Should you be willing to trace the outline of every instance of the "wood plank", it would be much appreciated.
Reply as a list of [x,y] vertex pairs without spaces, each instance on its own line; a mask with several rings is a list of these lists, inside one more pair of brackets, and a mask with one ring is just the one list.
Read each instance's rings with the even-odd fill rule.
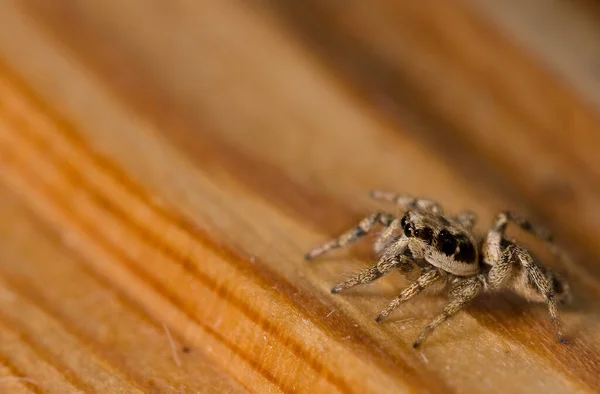
[[[1,319],[19,358],[9,363],[39,384],[21,384],[25,389],[60,393],[45,382],[99,392],[108,390],[240,392],[593,392],[599,382],[598,293],[600,289],[594,208],[598,197],[592,179],[600,166],[594,155],[596,112],[573,90],[462,2],[439,2],[431,10],[414,3],[377,0],[372,7],[352,2],[341,14],[334,4],[306,1],[302,10],[293,3],[199,2],[37,2],[0,4],[0,173],[5,257],[0,262],[1,288],[14,293]],[[516,206],[543,219],[578,258],[565,268],[577,296],[576,306],[563,312],[571,344],[566,347],[556,343],[543,306],[523,305],[511,296],[484,297],[443,327],[417,353],[410,348],[413,338],[443,304],[443,299],[425,297],[407,306],[389,323],[377,325],[372,319],[405,282],[396,275],[339,297],[328,293],[331,286],[365,265],[370,253],[363,247],[311,265],[301,261],[305,250],[348,227],[376,206],[366,194],[377,187],[437,198],[452,211],[470,207],[482,215],[482,230],[499,209]],[[578,119],[569,140],[552,127],[565,112]],[[23,360],[26,355],[44,360],[38,368]],[[49,327],[54,334],[43,340],[31,339]],[[494,49],[498,68],[489,66]],[[14,264],[21,255],[32,264]],[[165,325],[176,344],[172,350]],[[12,231],[18,221],[24,229]]]
[[[191,350],[183,351],[184,344],[173,348],[163,325],[151,319],[138,307],[113,288],[86,265],[81,265],[82,257],[64,249],[66,244],[77,241],[68,238],[68,234],[60,234],[45,223],[41,223],[5,190],[2,200],[3,217],[9,219],[2,228],[3,263],[0,270],[7,283],[3,283],[3,311],[13,316],[3,315],[2,322],[10,320],[13,331],[19,332],[23,342],[46,355],[49,364],[56,365],[64,354],[68,358],[65,363],[74,365],[64,373],[67,378],[84,377],[76,380],[84,392],[113,392],[121,390],[132,392],[164,391],[205,387],[212,387],[215,391],[234,392],[235,386],[198,353],[192,354]],[[48,377],[34,384],[54,392],[69,392],[75,389],[51,388],[55,378]],[[193,373],[198,365],[213,373],[203,375]],[[14,264],[21,256],[27,256],[27,264]],[[31,252],[31,241],[36,241],[37,248]],[[31,369],[32,365],[26,363],[21,367]],[[33,369],[32,374],[40,373],[39,369]],[[58,338],[47,333],[56,333]],[[236,391],[242,391],[239,385]]]

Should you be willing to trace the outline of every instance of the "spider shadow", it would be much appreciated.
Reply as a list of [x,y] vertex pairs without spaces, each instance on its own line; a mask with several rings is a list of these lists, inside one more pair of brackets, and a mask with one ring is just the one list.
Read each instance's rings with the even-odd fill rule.
[[[465,309],[486,326],[499,326],[504,331],[509,332],[519,329],[515,327],[531,327],[532,319],[536,321],[535,325],[546,332],[548,336],[553,338],[555,333],[548,317],[548,308],[546,302],[530,302],[511,292],[506,292],[482,294],[469,306]],[[567,337],[567,342],[576,337],[585,324],[583,320],[576,317],[581,316],[581,312],[586,310],[590,313],[599,313],[590,302],[581,302],[582,299],[574,295],[572,302],[559,306],[560,317],[563,323],[563,329]]]

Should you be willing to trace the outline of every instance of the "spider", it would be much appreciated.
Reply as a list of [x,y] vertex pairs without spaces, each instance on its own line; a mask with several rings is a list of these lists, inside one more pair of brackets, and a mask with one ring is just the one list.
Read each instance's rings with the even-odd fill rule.
[[401,305],[428,288],[438,292],[447,292],[450,300],[443,311],[424,328],[414,342],[412,347],[417,348],[437,327],[460,310],[482,291],[490,292],[508,288],[529,301],[546,303],[558,340],[565,345],[566,341],[562,333],[556,304],[566,302],[570,296],[568,285],[556,274],[539,263],[526,248],[505,237],[506,226],[511,222],[547,242],[554,254],[563,257],[553,243],[551,233],[510,212],[499,212],[485,236],[475,234],[473,228],[478,217],[471,211],[465,211],[455,216],[444,216],[440,203],[425,199],[420,199],[385,191],[372,191],[371,198],[394,203],[406,214],[401,217],[384,212],[376,212],[361,220],[357,226],[306,253],[305,260],[311,260],[333,249],[343,247],[366,235],[377,225],[385,227],[374,242],[374,249],[378,256],[378,263],[333,287],[331,293],[337,293],[361,284],[369,283],[398,268],[407,278],[417,278],[407,287],[375,318],[378,323]]

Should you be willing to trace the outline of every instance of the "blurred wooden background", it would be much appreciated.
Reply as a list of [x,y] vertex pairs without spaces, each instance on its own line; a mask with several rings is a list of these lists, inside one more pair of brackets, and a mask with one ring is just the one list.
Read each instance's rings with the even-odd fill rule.
[[[14,1],[0,2],[0,393],[197,393],[335,393],[536,393],[597,392],[600,382],[600,94],[600,5],[590,0],[518,0],[344,1],[242,0]],[[443,305],[443,299],[422,297],[399,310],[392,320],[379,325],[372,320],[405,283],[398,274],[339,296],[328,294],[332,285],[369,263],[368,243],[309,264],[301,260],[305,251],[350,226],[378,206],[367,195],[375,187],[437,199],[450,211],[469,208],[479,212],[483,231],[499,209],[518,209],[551,229],[573,260],[562,268],[546,256],[548,264],[566,273],[575,292],[575,304],[562,312],[570,345],[557,344],[543,305],[525,305],[512,296],[483,297],[438,330],[418,352],[409,347],[418,332]],[[534,249],[540,245],[515,230]]]

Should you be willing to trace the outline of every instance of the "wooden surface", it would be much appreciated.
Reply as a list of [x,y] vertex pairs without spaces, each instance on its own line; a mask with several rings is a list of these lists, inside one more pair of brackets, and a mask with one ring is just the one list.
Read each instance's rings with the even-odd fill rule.
[[[65,393],[197,393],[279,392],[430,393],[544,393],[597,392],[600,381],[600,121],[599,68],[600,9],[593,1],[515,1],[461,0],[424,2],[377,0],[371,2],[301,1],[53,1],[0,2],[0,392]],[[436,198],[450,211],[469,208],[480,213],[482,232],[499,209],[517,209],[549,227],[573,260],[563,268],[541,251],[549,265],[567,273],[576,302],[562,313],[570,345],[557,344],[543,305],[526,305],[513,296],[483,297],[435,333],[418,352],[409,347],[418,332],[443,305],[444,299],[423,297],[403,307],[390,321],[377,325],[372,319],[406,283],[398,274],[342,295],[330,295],[331,286],[369,263],[369,242],[309,264],[301,260],[305,251],[350,226],[378,206],[367,195],[373,187]],[[539,244],[517,231],[513,232],[538,251]]]

